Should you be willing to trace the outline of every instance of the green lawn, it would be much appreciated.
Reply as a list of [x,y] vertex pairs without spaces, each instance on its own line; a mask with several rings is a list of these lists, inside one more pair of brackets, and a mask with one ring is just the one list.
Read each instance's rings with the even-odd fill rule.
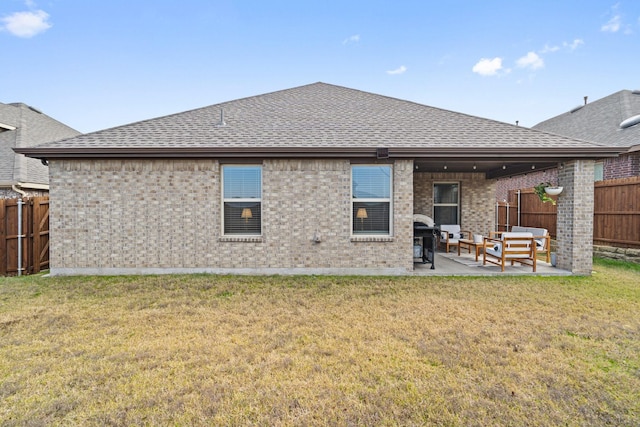
[[407,278],[174,276],[49,278],[45,277],[0,278],[0,425],[402,425],[623,426],[640,425],[640,268],[636,265],[597,261],[592,277],[411,277]]

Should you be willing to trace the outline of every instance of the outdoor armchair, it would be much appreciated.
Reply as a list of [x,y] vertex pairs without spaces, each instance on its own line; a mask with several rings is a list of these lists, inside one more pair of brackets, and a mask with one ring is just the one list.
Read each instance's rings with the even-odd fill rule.
[[440,226],[440,245],[444,246],[447,253],[450,251],[450,247],[457,247],[460,239],[471,239],[472,235],[470,231],[466,230],[461,230],[460,225],[456,224],[444,224]]
[[500,266],[503,272],[507,263],[512,265],[516,262],[526,265],[532,266],[534,273],[536,270],[536,243],[532,233],[526,232],[502,232],[500,238],[489,237],[485,238],[485,249],[483,259],[483,265],[490,263]]

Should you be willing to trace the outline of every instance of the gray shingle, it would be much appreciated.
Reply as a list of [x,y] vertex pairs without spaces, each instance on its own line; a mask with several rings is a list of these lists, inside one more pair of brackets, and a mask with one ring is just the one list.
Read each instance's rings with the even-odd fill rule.
[[[368,147],[413,148],[451,148],[457,150],[472,148],[530,148],[542,151],[560,148],[599,147],[596,143],[580,141],[495,121],[348,88],[322,83],[308,85],[227,102],[185,112],[82,135],[74,138],[38,146],[44,151],[48,148],[62,149],[81,148],[224,148],[233,149],[323,148],[330,149]],[[217,126],[223,109],[225,126]]]
[[39,160],[27,158],[22,155],[14,153],[13,148],[32,147],[38,144],[54,141],[79,135],[79,132],[22,103],[6,104],[0,103],[0,123],[16,128],[12,130],[0,130],[0,182],[10,183],[27,182],[25,183],[48,184],[48,170]]
[[619,128],[620,123],[633,116],[640,115],[640,93],[628,90],[623,90],[587,104],[577,109],[562,114],[535,125],[534,129],[580,139],[602,143],[608,146],[629,147],[640,144],[640,125],[623,129]]

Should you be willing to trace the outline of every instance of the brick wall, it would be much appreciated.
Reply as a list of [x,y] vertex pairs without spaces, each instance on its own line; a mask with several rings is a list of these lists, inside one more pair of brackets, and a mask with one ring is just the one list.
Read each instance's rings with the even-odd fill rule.
[[604,180],[623,178],[631,177],[640,175],[640,152],[620,155],[619,157],[606,159],[604,163]]
[[[263,236],[246,238],[222,236],[221,223],[220,165],[216,160],[54,160],[50,162],[51,185],[51,274],[116,274],[121,273],[208,272],[403,274],[413,270],[412,245],[413,182],[411,161],[395,161],[394,166],[393,237],[361,238],[351,236],[351,172],[349,160],[264,160],[263,165]],[[314,234],[320,237],[320,243],[313,242]]]
[[[534,171],[528,174],[498,179],[496,186],[496,201],[508,200],[508,194],[509,190],[513,190],[531,188],[542,182],[557,182],[558,176],[558,170],[554,168],[541,171]],[[636,153],[624,154],[616,158],[612,158],[604,159],[604,180],[632,177],[640,175],[640,152]]]
[[205,266],[216,254],[211,246],[213,236],[218,236],[220,227],[219,166],[217,162],[206,160],[183,161],[177,160],[132,161],[122,160],[91,161],[87,160],[69,161],[50,162],[50,198],[50,225],[51,229],[50,252],[52,273],[57,269],[155,268],[164,266],[185,267]]
[[591,274],[592,266],[593,244],[594,187],[593,175],[594,171],[594,160],[578,160],[565,163],[563,168],[559,169],[558,183],[564,188],[557,202],[557,267],[570,270],[573,274]]
[[484,173],[427,173],[415,171],[414,176],[414,212],[433,216],[433,183],[438,182],[456,182],[460,183],[461,213],[461,228],[476,233],[485,235],[494,230],[495,216],[495,181],[486,179]]
[[496,183],[496,192],[495,196],[496,200],[500,202],[505,201],[514,202],[509,199],[509,190],[527,189],[532,188],[542,182],[546,182],[557,183],[558,177],[558,172],[556,168],[539,171],[533,171],[527,174],[503,178],[498,179]]

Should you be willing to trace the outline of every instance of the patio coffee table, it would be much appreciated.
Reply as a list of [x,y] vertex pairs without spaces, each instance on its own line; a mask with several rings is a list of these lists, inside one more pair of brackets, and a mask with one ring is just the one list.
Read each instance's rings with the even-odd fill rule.
[[460,255],[461,247],[465,245],[468,250],[468,253],[471,253],[471,248],[473,247],[475,251],[475,261],[477,262],[479,257],[480,251],[485,249],[485,241],[480,242],[476,242],[470,239],[459,239],[458,244],[458,255]]

